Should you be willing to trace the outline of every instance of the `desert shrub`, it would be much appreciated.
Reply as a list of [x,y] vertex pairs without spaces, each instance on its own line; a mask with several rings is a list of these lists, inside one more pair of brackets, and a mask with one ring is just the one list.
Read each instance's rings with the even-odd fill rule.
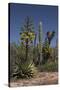
[[12,76],[12,75],[15,71],[14,72],[15,68],[15,65],[16,67],[15,62],[16,60],[17,62],[17,48],[15,44],[13,43],[14,44],[10,44],[10,68],[9,66],[10,72],[10,76]]
[[39,48],[35,47],[33,49],[33,61],[36,67],[39,63],[38,54],[38,49]]
[[50,72],[48,71],[53,72],[58,71],[58,63],[56,62],[49,62],[45,63],[45,64],[40,66],[40,71],[47,71]]

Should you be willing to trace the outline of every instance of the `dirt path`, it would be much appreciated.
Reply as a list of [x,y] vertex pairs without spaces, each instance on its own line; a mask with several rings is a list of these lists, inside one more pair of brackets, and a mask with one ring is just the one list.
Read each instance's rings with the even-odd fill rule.
[[41,72],[36,74],[38,75],[34,78],[30,79],[21,79],[17,80],[14,82],[12,82],[10,83],[11,87],[15,87],[24,86],[32,86],[41,85],[45,85],[58,84],[58,73],[56,72]]

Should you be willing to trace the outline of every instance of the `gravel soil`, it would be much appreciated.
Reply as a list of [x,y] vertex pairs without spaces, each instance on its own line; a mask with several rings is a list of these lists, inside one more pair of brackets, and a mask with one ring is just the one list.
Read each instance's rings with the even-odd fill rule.
[[55,85],[53,84],[58,84],[58,72],[39,72],[41,73],[37,73],[36,77],[29,79],[22,79],[14,80],[16,81],[11,80],[10,85],[11,87],[15,87],[26,86],[33,86],[46,85],[53,85],[51,84]]

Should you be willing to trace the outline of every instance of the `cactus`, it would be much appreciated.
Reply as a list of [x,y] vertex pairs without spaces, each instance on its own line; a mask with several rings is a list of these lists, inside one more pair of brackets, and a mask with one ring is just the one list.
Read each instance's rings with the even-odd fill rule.
[[42,22],[40,22],[39,27],[39,31],[38,29],[39,33],[38,37],[39,39],[39,60],[40,58],[39,64],[39,66],[42,61]]

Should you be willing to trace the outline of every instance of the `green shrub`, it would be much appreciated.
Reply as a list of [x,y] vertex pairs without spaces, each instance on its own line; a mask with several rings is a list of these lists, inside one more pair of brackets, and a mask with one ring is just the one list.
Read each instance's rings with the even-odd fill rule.
[[45,64],[40,66],[40,71],[48,71],[53,72],[54,71],[58,71],[58,63],[56,62],[48,62]]

